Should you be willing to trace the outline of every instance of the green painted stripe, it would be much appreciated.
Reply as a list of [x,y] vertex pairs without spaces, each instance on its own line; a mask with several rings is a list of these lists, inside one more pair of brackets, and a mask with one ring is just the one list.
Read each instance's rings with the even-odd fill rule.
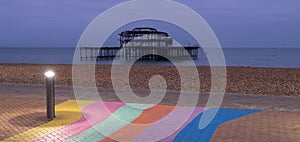
[[147,108],[153,106],[149,104],[130,104],[130,106],[126,105],[120,108],[111,115],[106,119],[100,123],[89,129],[70,139],[69,142],[85,141],[88,142],[96,142],[101,140],[117,131],[123,127],[130,123],[142,114],[143,110],[144,109],[137,109],[140,108]]

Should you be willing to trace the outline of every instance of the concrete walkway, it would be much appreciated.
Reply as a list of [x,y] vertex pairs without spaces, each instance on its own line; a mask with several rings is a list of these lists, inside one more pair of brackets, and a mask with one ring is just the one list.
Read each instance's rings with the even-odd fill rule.
[[[218,127],[211,138],[211,141],[300,141],[300,97],[276,96],[262,96],[252,95],[226,94],[223,100],[221,108],[227,108],[243,110],[262,110],[262,112],[253,114],[224,123]],[[41,85],[11,84],[0,84],[0,106],[1,110],[0,123],[0,141],[28,131],[45,124],[54,123],[45,118],[45,87]],[[56,103],[59,104],[70,99],[73,100],[77,97],[74,96],[73,88],[69,86],[56,86]],[[120,102],[120,100],[115,93],[113,89],[109,89],[97,88],[103,102]],[[180,93],[173,91],[168,91],[160,103],[160,105],[167,106],[173,106],[177,104]],[[199,107],[203,107],[206,105],[209,95],[206,93],[200,93],[197,105]],[[95,96],[88,90],[82,90],[86,97],[81,97],[80,100],[96,100]],[[146,90],[133,90],[139,96],[144,97],[148,96],[150,92]],[[189,106],[189,103],[193,101],[191,97],[186,97],[186,99],[182,106]],[[64,141],[62,137],[54,136],[52,137],[58,138],[54,141]],[[23,140],[26,141],[30,139],[28,135],[28,139],[24,138]],[[121,90],[124,92],[128,92],[128,90]],[[150,104],[153,100],[149,100]],[[130,102],[134,104],[138,102]]]

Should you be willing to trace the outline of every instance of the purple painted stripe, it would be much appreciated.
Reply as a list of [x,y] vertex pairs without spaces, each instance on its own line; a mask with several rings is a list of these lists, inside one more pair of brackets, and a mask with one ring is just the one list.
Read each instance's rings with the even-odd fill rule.
[[159,141],[160,142],[168,142],[173,141],[178,134],[180,132],[193,120],[201,113],[205,111],[206,110],[208,110],[201,107],[197,107],[197,109],[196,107],[193,113],[186,123],[179,129],[174,133],[166,138]]
[[179,107],[177,108],[162,119],[152,125],[139,135],[134,141],[138,142],[141,141],[172,141],[181,130],[198,115],[206,109],[202,107],[195,107],[197,108],[189,107]]

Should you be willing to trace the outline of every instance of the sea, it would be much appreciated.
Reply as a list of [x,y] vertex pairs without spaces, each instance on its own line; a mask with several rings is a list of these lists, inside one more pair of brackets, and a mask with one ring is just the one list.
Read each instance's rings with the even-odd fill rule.
[[[300,48],[223,48],[224,57],[226,66],[232,66],[255,67],[262,67],[285,68],[300,68]],[[33,64],[72,64],[75,52],[75,48],[23,48],[15,48],[0,48],[0,63]],[[199,50],[199,55],[198,59],[192,61],[196,66],[210,66],[206,55],[209,54],[204,52],[203,50]],[[166,61],[141,61],[136,64],[151,65],[170,65],[170,62]],[[89,63],[104,64],[112,64],[114,60],[112,58],[107,60],[92,61]],[[180,62],[184,65],[186,61],[175,61]],[[123,62],[118,62],[121,64]],[[88,63],[87,61],[84,62]]]

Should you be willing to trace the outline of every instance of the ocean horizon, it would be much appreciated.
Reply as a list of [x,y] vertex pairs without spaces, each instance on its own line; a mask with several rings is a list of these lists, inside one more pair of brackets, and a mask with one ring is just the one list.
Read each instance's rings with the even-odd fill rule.
[[[300,68],[300,58],[299,54],[300,52],[300,48],[223,48],[226,66],[232,66],[255,67],[261,67],[284,68]],[[72,64],[75,50],[75,48],[67,47],[59,47],[55,48],[51,47],[44,48],[32,47],[23,47],[5,48],[1,47],[0,50],[0,63],[7,64],[7,63],[16,64]],[[200,66],[210,66],[206,57],[206,55],[201,48],[198,54],[198,59],[194,60],[195,65]],[[166,61],[142,61],[137,64],[148,65],[171,65],[171,63]],[[99,64],[112,64],[113,59],[109,59],[105,60],[100,60],[95,63]],[[186,61],[177,61],[184,64]],[[83,62],[90,62],[88,60]],[[91,63],[96,61],[90,61]]]

